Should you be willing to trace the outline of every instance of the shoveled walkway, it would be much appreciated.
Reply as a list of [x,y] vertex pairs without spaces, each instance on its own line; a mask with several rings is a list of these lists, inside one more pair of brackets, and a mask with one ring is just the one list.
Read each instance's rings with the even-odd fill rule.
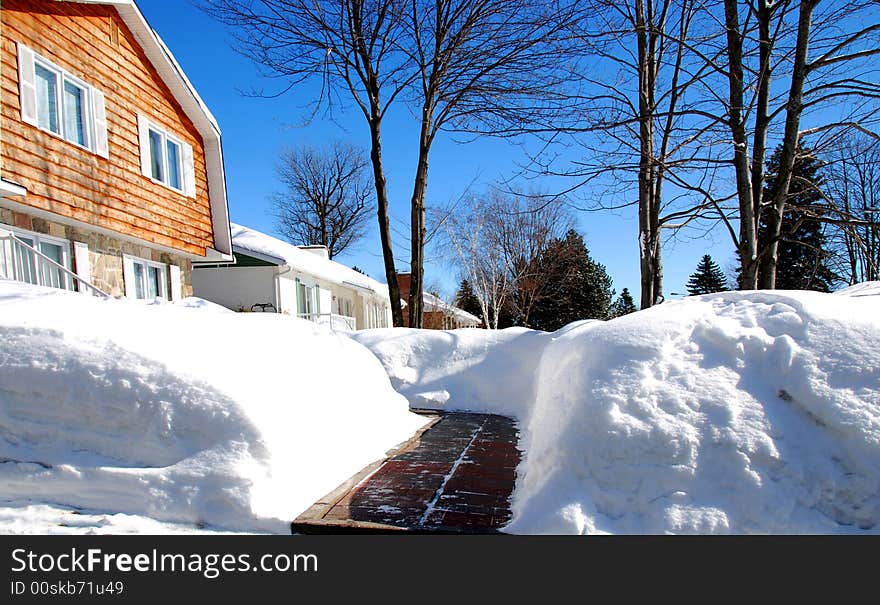
[[517,430],[514,420],[503,416],[465,413],[443,413],[432,424],[386,459],[367,468],[313,506],[290,525],[293,533],[369,533],[402,531],[468,533],[495,533],[510,520],[509,498],[514,486],[520,454],[517,448]]

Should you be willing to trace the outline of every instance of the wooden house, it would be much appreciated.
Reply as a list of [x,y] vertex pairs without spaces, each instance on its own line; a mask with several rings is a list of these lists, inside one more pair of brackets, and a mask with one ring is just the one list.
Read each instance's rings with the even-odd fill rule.
[[191,295],[192,261],[231,261],[231,240],[219,126],[170,52],[132,0],[3,0],[0,6],[0,65],[2,120],[0,124],[0,277],[77,290],[99,290],[114,296],[172,299]]

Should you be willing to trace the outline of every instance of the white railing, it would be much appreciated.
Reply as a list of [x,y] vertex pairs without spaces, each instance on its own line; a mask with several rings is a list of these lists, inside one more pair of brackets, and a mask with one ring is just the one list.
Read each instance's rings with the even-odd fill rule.
[[356,319],[353,317],[345,316],[332,313],[302,313],[297,316],[322,325],[328,325],[333,329],[356,330]]
[[76,274],[17,237],[13,234],[0,235],[0,277],[32,284],[63,289],[73,289],[72,284],[77,284],[77,290],[106,298],[110,296]]

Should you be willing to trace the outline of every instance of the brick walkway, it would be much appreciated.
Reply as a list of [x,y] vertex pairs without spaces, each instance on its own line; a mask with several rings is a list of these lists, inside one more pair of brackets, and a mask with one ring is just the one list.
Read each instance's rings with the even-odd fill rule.
[[341,533],[398,531],[405,530],[423,532],[496,532],[510,520],[509,498],[514,486],[520,454],[517,448],[517,430],[514,420],[503,416],[463,413],[445,413],[425,431],[380,465],[370,467],[314,505],[291,525],[294,533]]

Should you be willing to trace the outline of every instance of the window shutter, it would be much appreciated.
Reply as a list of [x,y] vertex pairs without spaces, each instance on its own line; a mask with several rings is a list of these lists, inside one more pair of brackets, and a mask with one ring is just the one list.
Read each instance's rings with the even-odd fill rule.
[[123,256],[123,272],[125,292],[125,296],[132,299],[136,298],[136,294],[135,277],[133,260],[131,258]]
[[149,134],[149,127],[147,119],[141,115],[137,115],[138,123],[139,145],[140,152],[141,170],[144,176],[151,177],[150,155]]
[[104,94],[100,91],[90,86],[90,96],[92,107],[92,113],[94,120],[94,129],[95,153],[104,158],[109,158],[109,152],[105,100]]
[[182,141],[183,153],[184,190],[187,196],[195,198],[196,196],[196,184],[195,177],[194,156],[192,146]]
[[182,292],[181,271],[179,266],[175,265],[169,265],[170,272],[171,294],[170,300],[177,301],[182,299]]
[[18,42],[18,71],[20,90],[21,117],[23,122],[37,126],[37,107],[36,86],[34,66],[34,54],[32,50]]
[[[91,283],[90,263],[87,243],[81,242],[73,242],[74,246],[74,256],[76,275],[83,279],[85,281]],[[77,289],[83,291],[78,285]]]

